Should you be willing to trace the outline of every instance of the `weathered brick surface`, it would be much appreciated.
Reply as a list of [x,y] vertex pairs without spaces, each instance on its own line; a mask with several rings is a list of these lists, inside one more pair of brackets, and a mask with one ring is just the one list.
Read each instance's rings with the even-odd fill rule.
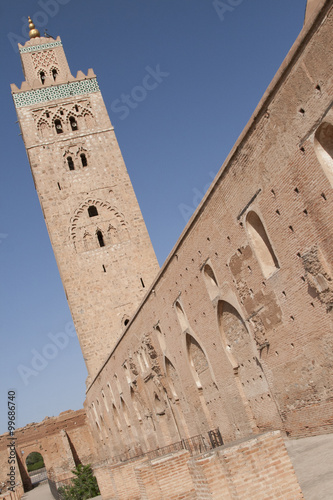
[[[191,457],[188,451],[183,451],[153,460],[139,463],[135,461],[112,467],[105,465],[102,477],[96,468],[95,473],[99,481],[103,500],[176,500],[180,499],[215,500],[241,499],[248,500],[260,500],[279,499],[302,500],[303,496],[283,441],[279,432],[270,432],[249,440],[223,447],[195,457]],[[114,488],[110,489],[110,477]]]
[[[306,435],[331,431],[333,422],[332,337],[332,214],[333,204],[332,187],[316,137],[322,122],[333,124],[332,103],[332,15],[330,2],[321,2],[323,8],[316,23],[306,26],[205,198],[180,238],[126,331],[87,393],[86,408],[92,420],[101,419],[112,432],[115,455],[126,450],[128,445],[146,450],[163,446],[189,436],[207,432],[209,428],[219,427],[226,442],[271,429],[281,429],[292,435]],[[94,433],[96,440],[105,441],[95,424]],[[324,145],[333,140],[326,127]]]
[[[18,484],[23,483],[25,491],[31,489],[31,483],[27,472],[26,459],[31,452],[39,452],[43,457],[49,480],[60,481],[73,476],[71,471],[79,461],[85,464],[94,462],[96,458],[96,449],[84,410],[62,412],[58,417],[47,418],[39,424],[34,423],[15,431],[16,449],[18,463],[15,464]],[[0,436],[0,482],[7,483],[8,466],[8,434]]]
[[[36,188],[84,357],[90,377],[94,377],[105,359],[124,329],[124,321],[130,317],[140,302],[158,270],[157,261],[103,100],[100,91],[88,93],[16,108]],[[75,79],[70,73],[63,46],[21,54],[26,78],[20,90],[12,85],[14,96],[28,90],[37,91],[66,83],[81,83],[96,77],[91,69],[86,76],[80,71]],[[43,37],[26,41],[25,49],[38,45],[47,45],[50,40]],[[47,78],[43,84],[38,77],[40,69],[46,73]],[[49,73],[54,66],[58,69],[55,82]],[[88,212],[89,207],[94,207],[98,214],[91,216]],[[70,119],[75,119],[76,127],[73,131]],[[104,247],[98,238],[98,231],[102,236]],[[57,126],[61,127],[62,133],[57,133]],[[82,154],[87,164],[83,165]]]
[[[309,1],[304,28],[203,200],[156,278],[157,262],[100,93],[94,91],[78,98],[63,98],[45,105],[18,108],[18,115],[40,201],[90,375],[85,406],[96,448],[95,462],[102,463],[130,451],[133,456],[201,433],[219,427],[226,444],[277,428],[299,437],[333,430],[333,345],[332,322],[333,301],[332,268],[333,246],[333,120],[332,101],[333,87],[332,0]],[[256,445],[240,445],[239,454],[225,450],[187,463],[175,462],[184,474],[181,483],[191,477],[203,498],[219,498],[218,485],[232,498],[274,498],[301,498],[276,435],[270,445],[259,436]],[[124,485],[130,477],[132,495],[163,496],[168,483],[166,463],[157,461],[133,469],[134,465],[96,467],[96,472],[111,499],[129,494]],[[13,93],[41,87],[27,56],[27,83]],[[63,52],[57,52],[60,74],[80,83],[94,74],[68,76]],[[268,483],[259,481],[265,460],[269,460]],[[174,498],[195,494],[189,482],[185,494],[176,489]],[[62,122],[63,133],[57,136],[54,128],[56,116]],[[78,130],[71,131],[70,116],[77,120]],[[151,286],[138,309],[133,313],[151,282]],[[98,231],[102,232],[104,247],[100,246]],[[280,458],[271,462],[267,452]],[[81,154],[85,154],[86,166],[82,164]],[[92,206],[98,215],[88,212]],[[132,317],[125,329],[125,319]]]

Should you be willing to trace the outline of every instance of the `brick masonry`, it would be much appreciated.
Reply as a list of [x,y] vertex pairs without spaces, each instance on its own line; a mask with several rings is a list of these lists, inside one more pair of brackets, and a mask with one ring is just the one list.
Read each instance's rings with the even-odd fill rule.
[[[17,463],[15,464],[16,470],[16,478],[18,485],[23,484],[25,492],[32,488],[26,465],[26,459],[31,452],[39,452],[43,457],[49,480],[57,482],[72,476],[71,470],[80,462],[85,464],[94,462],[96,454],[96,446],[93,440],[84,410],[72,411],[62,412],[58,417],[45,418],[41,423],[33,423],[15,431]],[[6,483],[8,471],[8,435],[1,435],[0,440],[0,483]]]
[[248,125],[170,255],[123,335],[88,390],[85,405],[96,439],[101,443],[100,459],[108,458],[111,439],[115,456],[131,447],[137,450],[153,449],[219,427],[226,443],[254,434],[278,428],[293,436],[303,436],[332,431],[332,364],[333,360],[332,311],[332,182],[329,176],[333,140],[332,87],[332,19],[331,2],[322,2],[312,23],[306,25]]
[[[84,406],[94,442],[94,468],[105,498],[123,498],[130,484],[132,498],[164,498],[169,484],[174,490],[174,498],[218,498],[218,487],[233,498],[249,498],[260,490],[260,498],[302,498],[293,481],[289,463],[280,458],[271,462],[267,453],[285,453],[279,444],[276,449],[265,440],[280,441],[271,431],[278,429],[293,437],[332,432],[333,415],[333,338],[332,329],[333,287],[332,283],[333,135],[332,91],[333,87],[332,0],[309,1],[305,26],[217,176],[157,276],[156,259],[101,96],[95,86],[93,71],[71,77],[61,44],[48,56],[32,57],[37,44],[48,44],[48,39],[34,39],[26,43],[22,57],[27,79],[20,89],[12,85],[13,95],[26,99],[43,99],[43,87],[52,88],[52,72],[57,61],[56,84],[75,83],[77,97],[58,97],[52,101],[19,105],[17,111],[37,190],[88,369],[87,396]],[[142,458],[140,464],[112,465],[120,454],[131,452],[136,455],[200,434],[207,437],[208,430],[219,428],[226,444],[236,452],[218,451],[194,460],[184,453],[152,462]],[[246,483],[256,484],[255,476],[268,483],[253,490]],[[233,445],[237,440],[252,438],[253,445]],[[281,477],[290,482],[290,492],[282,489]],[[270,461],[267,477],[262,474],[264,460]],[[41,60],[48,78],[41,82]],[[179,476],[179,482],[173,482],[167,470]],[[251,468],[252,458],[258,466]]]
[[280,432],[270,432],[254,438],[216,449],[202,455],[191,457],[188,451],[183,451],[153,460],[146,460],[142,459],[121,465],[110,466],[106,465],[94,469],[99,483],[104,500],[168,500],[189,499],[206,500],[213,499],[217,500],[238,499],[251,500],[286,499],[291,500],[304,499]]
[[[20,54],[26,79],[19,88],[13,84],[12,91],[35,185],[85,361],[89,373],[88,381],[95,375],[124,329],[126,322],[138,306],[159,268],[139,206],[134,192],[101,94],[95,81],[96,77],[90,68],[86,76],[79,70],[75,79],[71,74],[59,36],[55,48],[49,48],[50,39],[42,37],[29,40],[21,50],[30,50]],[[52,71],[57,71],[54,78]]]

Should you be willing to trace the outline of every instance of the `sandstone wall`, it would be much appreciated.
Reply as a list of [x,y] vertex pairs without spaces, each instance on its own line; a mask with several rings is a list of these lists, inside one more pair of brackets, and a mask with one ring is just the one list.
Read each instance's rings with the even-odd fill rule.
[[134,317],[87,392],[86,409],[99,449],[99,460],[131,450],[138,453],[174,442],[218,427],[227,442],[271,429],[282,429],[294,437],[332,431],[332,290],[333,226],[332,222],[333,196],[332,152],[333,142],[332,79],[332,19],[331,2],[326,2],[313,25],[306,25],[202,202],[177,243]]

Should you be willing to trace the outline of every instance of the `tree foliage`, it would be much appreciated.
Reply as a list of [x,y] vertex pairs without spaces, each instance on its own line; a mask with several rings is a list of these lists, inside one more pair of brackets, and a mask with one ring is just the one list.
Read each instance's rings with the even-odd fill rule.
[[28,456],[26,460],[26,461],[28,472],[36,470],[41,468],[45,466],[44,461],[42,455],[38,452],[31,452]]
[[98,487],[97,481],[93,474],[90,464],[84,466],[80,464],[72,471],[75,476],[71,481],[71,484],[61,487],[58,490],[62,500],[87,500],[95,497],[101,494]]

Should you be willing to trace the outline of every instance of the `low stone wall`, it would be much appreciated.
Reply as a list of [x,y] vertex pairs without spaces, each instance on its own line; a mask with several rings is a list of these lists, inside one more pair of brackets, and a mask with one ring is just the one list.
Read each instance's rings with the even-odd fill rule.
[[238,499],[242,500],[287,499],[304,499],[280,432],[275,431],[260,435],[254,438],[218,448],[209,452],[193,457],[185,450],[152,460],[143,458],[123,464],[110,466],[105,464],[94,469],[100,488],[103,500],[191,500],[219,500]]

